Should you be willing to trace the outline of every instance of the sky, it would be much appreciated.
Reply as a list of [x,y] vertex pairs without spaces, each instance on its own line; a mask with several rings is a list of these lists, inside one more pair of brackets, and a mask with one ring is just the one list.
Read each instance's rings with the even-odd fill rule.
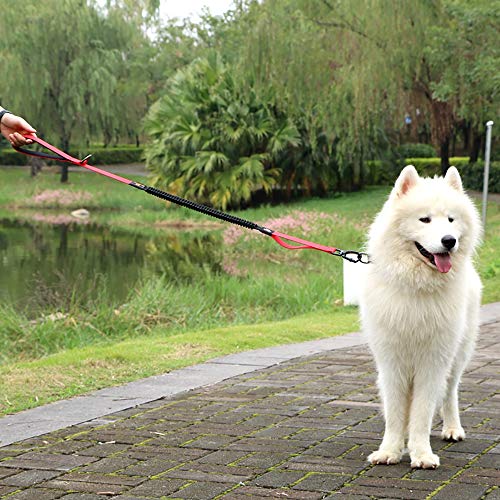
[[201,13],[204,6],[208,7],[208,8],[213,15],[221,15],[233,6],[232,0],[161,0],[160,15],[162,19],[175,17],[182,18],[190,17],[195,18]]

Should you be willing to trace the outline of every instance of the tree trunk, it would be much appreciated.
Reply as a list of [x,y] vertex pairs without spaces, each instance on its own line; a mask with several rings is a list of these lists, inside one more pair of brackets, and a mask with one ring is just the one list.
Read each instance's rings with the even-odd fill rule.
[[67,183],[69,179],[69,174],[68,165],[67,163],[63,163],[61,166],[61,173],[60,182],[63,183]]
[[483,136],[477,129],[472,129],[472,141],[469,153],[469,162],[474,163],[478,161],[481,149]]
[[440,150],[441,166],[441,172],[443,177],[449,167],[450,140],[453,134],[454,128],[453,114],[451,106],[446,102],[433,100],[431,103],[432,108],[431,131],[434,143],[439,146]]
[[441,168],[441,172],[442,176],[444,176],[450,166],[449,159],[449,154],[450,138],[448,137],[441,143],[440,148]]
[[470,146],[468,145],[470,144],[471,128],[470,122],[464,122],[463,127],[462,125],[463,141],[463,151],[465,152],[470,150]]
[[[61,166],[61,173],[60,182],[63,183],[67,183],[69,179],[69,176],[68,163],[63,163]],[[67,152],[68,152],[69,148],[69,138],[65,137],[63,137],[61,141],[61,147],[62,151]]]
[[291,176],[287,179],[286,184],[285,197],[286,201],[290,201],[292,197],[292,191],[294,186],[295,172],[293,172]]
[[44,164],[43,160],[37,157],[30,157],[29,161],[31,173],[31,177],[34,177],[41,171]]

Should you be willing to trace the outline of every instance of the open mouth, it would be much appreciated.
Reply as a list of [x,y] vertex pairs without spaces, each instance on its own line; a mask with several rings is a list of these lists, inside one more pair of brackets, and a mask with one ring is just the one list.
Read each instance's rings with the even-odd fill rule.
[[436,253],[434,254],[425,249],[422,245],[417,242],[414,242],[417,248],[421,255],[429,261],[429,263],[436,267],[438,271],[442,273],[446,273],[450,270],[452,266],[450,253],[446,252],[442,253]]

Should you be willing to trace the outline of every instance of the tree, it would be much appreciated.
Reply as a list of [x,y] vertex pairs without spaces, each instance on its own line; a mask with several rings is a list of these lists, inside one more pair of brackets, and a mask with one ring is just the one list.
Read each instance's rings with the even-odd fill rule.
[[[246,80],[253,82],[257,93],[265,95],[271,91],[276,95],[279,103],[293,119],[301,122],[313,156],[317,158],[323,158],[322,165],[330,170],[330,178],[338,173],[348,189],[356,189],[363,185],[363,161],[375,157],[387,148],[384,123],[387,119],[387,114],[377,101],[365,106],[359,106],[358,79],[356,69],[363,73],[365,67],[354,68],[348,60],[347,50],[356,50],[358,45],[358,34],[342,32],[315,20],[325,20],[328,10],[319,2],[302,2],[298,0],[290,0],[283,2],[268,0],[261,4],[252,2],[239,30],[247,32],[247,36],[240,50],[239,71],[246,75]],[[376,96],[369,91],[366,97],[376,101]]]
[[266,0],[261,5],[252,3],[248,13],[254,20],[248,31],[241,66],[253,75],[258,85],[277,88],[277,93],[290,103],[290,110],[319,121],[335,147],[332,151],[341,172],[354,177],[355,184],[362,183],[362,160],[382,154],[396,137],[395,132],[403,128],[404,118],[408,114],[428,120],[432,139],[440,151],[443,171],[447,169],[450,142],[462,122],[480,123],[487,109],[498,109],[498,44],[493,42],[497,38],[499,14],[498,2],[455,0],[442,0],[434,2],[401,2],[397,0],[293,0]]
[[151,109],[145,122],[146,129],[153,141],[145,148],[148,167],[155,175],[153,182],[183,196],[194,198],[221,208],[241,206],[242,202],[248,202],[256,192],[263,191],[269,193],[274,186],[278,186],[282,171],[280,166],[285,157],[301,143],[297,128],[268,100],[258,100],[254,91],[242,91],[228,67],[224,65],[217,53],[213,52],[208,57],[199,59],[186,68],[178,71],[168,83],[165,94]]
[[[130,119],[124,111],[128,110],[127,101],[118,92],[132,43],[140,39],[140,28],[136,25],[128,23],[126,17],[120,16],[113,2],[108,2],[108,11],[100,10],[93,0],[48,0],[41,2],[26,0],[21,7],[13,2],[2,6],[0,50],[0,58],[3,70],[2,89],[4,101],[29,119],[46,136],[56,138],[62,149],[68,150],[72,141],[88,142],[99,134],[104,134],[106,143],[114,135],[125,128]],[[61,182],[67,181],[67,165],[62,170]]]
[[499,104],[500,75],[498,71],[500,64],[500,47],[497,42],[500,23],[500,6],[498,2],[483,1],[447,0],[443,6],[444,22],[434,26],[430,31],[430,42],[424,53],[432,70],[440,75],[431,82],[430,89],[435,100],[448,103],[453,107],[452,126],[454,133],[459,127],[464,131],[471,162],[475,162],[478,157],[481,140],[484,135],[484,123],[497,115]]

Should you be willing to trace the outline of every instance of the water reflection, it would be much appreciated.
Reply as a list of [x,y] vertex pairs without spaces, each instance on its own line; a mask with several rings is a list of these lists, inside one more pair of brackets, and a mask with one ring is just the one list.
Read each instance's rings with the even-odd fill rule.
[[118,302],[123,301],[140,276],[145,273],[165,274],[171,280],[193,280],[208,274],[219,272],[221,268],[220,235],[213,232],[186,231],[178,230],[152,237],[89,226],[67,225],[54,226],[41,224],[20,224],[10,221],[0,221],[0,299],[3,303],[10,302],[20,309],[39,308],[57,301],[66,302],[73,299],[70,294],[79,294],[84,299],[96,297],[103,286],[107,289],[109,296]]

